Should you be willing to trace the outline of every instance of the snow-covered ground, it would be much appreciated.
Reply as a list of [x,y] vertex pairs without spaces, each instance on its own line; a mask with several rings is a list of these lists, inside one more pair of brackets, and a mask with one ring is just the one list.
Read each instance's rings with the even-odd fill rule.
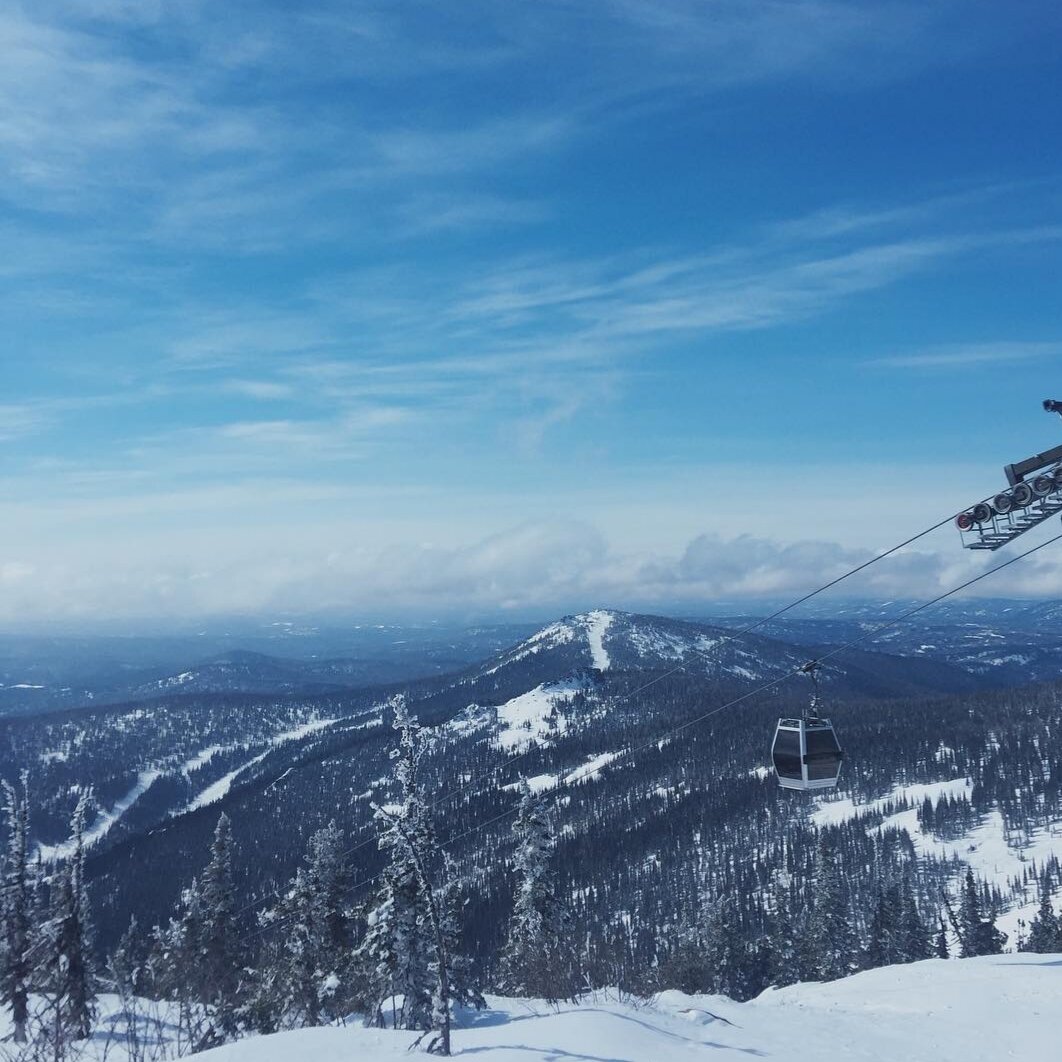
[[[541,740],[550,730],[550,720],[556,700],[569,697],[579,691],[575,684],[552,684],[539,686],[509,701],[496,709],[498,729],[494,739],[499,748],[515,751],[526,747],[534,741]],[[558,730],[564,728],[564,717],[557,717]]]
[[594,667],[601,671],[608,670],[611,665],[611,661],[608,653],[604,646],[604,639],[613,621],[613,615],[609,612],[601,610],[594,610],[587,615],[587,635]]
[[[834,825],[868,813],[886,814],[878,830],[892,828],[906,830],[920,856],[931,856],[944,860],[956,859],[971,867],[979,878],[996,885],[1005,897],[1020,888],[1023,876],[1031,866],[1042,867],[1054,855],[1062,860],[1062,821],[1018,835],[1009,834],[999,811],[990,811],[975,827],[958,839],[945,841],[922,829],[918,819],[918,809],[927,796],[935,806],[944,797],[970,796],[973,783],[964,777],[936,783],[898,786],[884,797],[864,804],[855,804],[850,797],[819,801],[811,817],[817,826]],[[1038,902],[1034,883],[1022,898],[1019,890],[1017,901],[997,919],[997,926],[1008,935],[1008,946],[1013,947],[1024,933],[1024,928],[1035,915]],[[890,808],[906,800],[907,809],[888,814]]]
[[[911,965],[881,968],[828,984],[805,984],[767,992],[744,1005],[725,998],[666,992],[648,1004],[619,998],[613,993],[601,991],[573,1006],[550,1007],[540,1002],[490,997],[488,1011],[460,1014],[453,1035],[453,1056],[479,1062],[689,1062],[746,1058],[782,1062],[997,1062],[1008,1058],[1049,1059],[1058,1057],[1058,1032],[1062,1025],[1062,955],[1022,955],[949,961],[933,960]],[[408,1061],[415,1034],[363,1028],[356,1020],[344,1027],[314,1028],[246,1039],[197,1056],[208,1062],[395,1062]],[[104,1035],[99,1034],[84,1062],[102,1062]],[[106,1057],[113,1062],[127,1062],[118,1037]],[[114,1030],[121,1025],[112,1019],[101,1024]]]

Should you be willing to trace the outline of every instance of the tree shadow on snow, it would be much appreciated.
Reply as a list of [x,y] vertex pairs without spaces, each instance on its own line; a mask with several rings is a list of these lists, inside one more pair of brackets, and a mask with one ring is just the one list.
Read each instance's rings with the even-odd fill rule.
[[993,963],[993,965],[1008,966],[1030,966],[1053,967],[1062,967],[1062,956],[1057,955],[1040,959],[1027,959],[1023,961],[1000,961]]
[[[580,1008],[579,1013],[601,1013],[642,1027],[654,1033],[691,1046],[738,1053],[758,1057],[767,1057],[767,1053],[755,1048],[740,1047],[719,1042],[684,1036],[635,1017],[595,1008]],[[580,1062],[643,1062],[645,1060],[598,1056],[559,1048],[537,1048],[524,1045],[495,1045],[462,1049],[455,1054],[466,1055],[505,1050],[536,1053],[548,1062],[560,1062],[566,1058]],[[515,1019],[503,1014],[497,1016],[506,1020],[498,1022],[483,1022],[484,1026],[506,1024],[510,1021],[521,1021],[538,1015],[531,1014]]]

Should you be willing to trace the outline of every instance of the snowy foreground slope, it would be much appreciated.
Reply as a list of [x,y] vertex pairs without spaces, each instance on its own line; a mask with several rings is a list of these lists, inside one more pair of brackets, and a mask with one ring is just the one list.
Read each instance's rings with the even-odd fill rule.
[[[1057,1058],[1062,1027],[1062,956],[1021,954],[948,961],[937,960],[877,969],[831,984],[806,984],[769,992],[748,1003],[667,992],[646,1006],[623,1003],[603,992],[577,1006],[552,1009],[542,1004],[491,997],[491,1010],[466,1016],[454,1033],[454,1055],[483,1062],[686,1062],[697,1059],[758,1058],[786,1062],[872,1062],[996,1062],[1008,1058]],[[302,1030],[242,1041],[201,1055],[205,1062],[351,1062],[387,1062],[408,1059],[412,1034],[352,1027]]]

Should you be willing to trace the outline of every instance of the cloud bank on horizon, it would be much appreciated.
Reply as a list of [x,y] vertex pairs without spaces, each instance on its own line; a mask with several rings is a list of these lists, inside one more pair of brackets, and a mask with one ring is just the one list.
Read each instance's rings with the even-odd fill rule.
[[[611,0],[587,7],[558,3],[227,3],[52,2],[4,9],[0,208],[5,339],[0,361],[0,622],[280,609],[433,610],[667,603],[803,590],[997,487],[1000,466],[1058,442],[1037,401],[1058,390],[1062,332],[1056,282],[1062,231],[1062,147],[1056,135],[1062,13],[1056,5],[812,0],[777,3]],[[979,569],[952,541],[936,541],[866,582],[867,593],[913,594]],[[1062,593],[1062,564],[1046,551],[985,593]]]

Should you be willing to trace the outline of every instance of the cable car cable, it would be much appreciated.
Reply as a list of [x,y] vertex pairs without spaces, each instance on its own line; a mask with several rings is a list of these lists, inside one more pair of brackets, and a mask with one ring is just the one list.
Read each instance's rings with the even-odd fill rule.
[[[581,773],[578,768],[562,779],[549,792],[553,794],[577,781],[582,782],[621,759],[625,759],[673,737],[692,726],[721,713],[761,692],[765,692],[802,673],[802,666],[778,677],[709,711],[681,723],[653,739],[619,752],[608,761]],[[816,658],[820,663],[859,644],[956,594],[1050,545],[1062,540],[1061,533],[981,573],[943,593],[875,627],[859,637]],[[442,851],[468,837],[515,814],[519,809],[516,805],[456,834],[452,834],[438,846]],[[293,920],[294,915],[270,922],[244,939],[252,939]],[[348,896],[379,878],[381,871],[360,880],[349,888]],[[621,700],[630,699],[637,691],[623,695]],[[683,670],[681,666],[668,673]]]
[[[953,521],[957,514],[951,514],[879,554],[872,557],[772,613],[731,632],[723,631],[721,642],[733,641],[772,621],[903,549]],[[467,794],[477,792],[482,783],[533,752],[533,746],[527,748],[485,771],[479,777],[460,787],[451,786],[426,806],[430,811],[459,792]],[[667,671],[653,677],[640,686],[612,701],[613,705],[626,701],[656,684],[685,670],[685,666],[680,664]],[[342,859],[348,858],[372,844],[379,838],[375,832],[339,855]],[[274,893],[249,902],[234,913],[238,915],[281,896],[278,889]],[[690,651],[712,662],[708,654],[691,646]],[[768,689],[769,685],[752,691],[734,703]],[[359,834],[373,829],[370,821],[358,829]]]

